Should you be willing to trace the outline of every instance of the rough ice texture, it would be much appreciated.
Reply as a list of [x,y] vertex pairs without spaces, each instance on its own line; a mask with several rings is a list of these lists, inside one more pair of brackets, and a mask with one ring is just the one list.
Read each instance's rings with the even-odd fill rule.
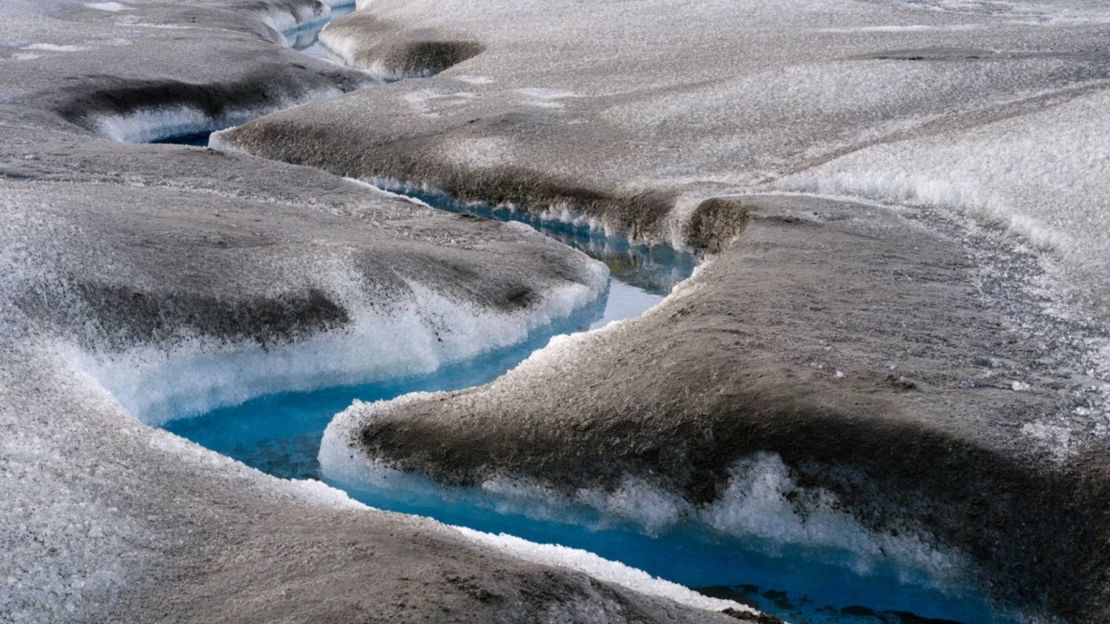
[[[369,511],[321,484],[275,480],[164,432],[145,427],[120,410],[106,393],[58,364],[8,360],[3,381],[5,437],[0,472],[8,502],[0,512],[5,584],[0,600],[5,622],[137,621],[257,622],[288,621],[418,621],[430,613],[443,622],[511,622],[563,613],[577,615],[577,621],[600,621],[588,615],[603,612],[610,622],[729,622],[724,616],[678,606],[669,596],[686,597],[675,589],[628,575],[642,594],[621,588],[630,582],[599,582],[584,573],[566,570],[566,561],[551,557],[530,564],[428,521]],[[47,428],[28,424],[60,413],[71,416]],[[590,560],[611,574],[612,566]]]
[[100,381],[127,410],[150,424],[162,424],[168,419],[200,414],[224,405],[237,404],[255,396],[278,392],[304,391],[327,386],[350,385],[431,373],[440,367],[523,341],[531,330],[566,317],[596,299],[605,283],[606,271],[599,265],[586,284],[569,284],[542,294],[542,301],[516,313],[490,311],[468,302],[450,300],[417,283],[406,283],[410,296],[383,311],[364,304],[348,311],[349,322],[337,328],[300,339],[286,345],[268,346],[253,341],[228,343],[209,338],[184,339],[167,348],[144,346],[109,352],[91,352],[69,349],[68,356],[75,366]]
[[[700,3],[676,20],[674,7],[664,2],[611,3],[509,2],[440,3],[384,0],[364,6],[345,31],[335,24],[330,35],[354,45],[448,31],[484,45],[485,51],[430,80],[396,85],[265,119],[239,133],[236,140],[260,153],[365,177],[382,176],[429,184],[467,198],[513,202],[540,212],[554,203],[569,204],[612,227],[663,240],[686,240],[685,221],[668,215],[710,196],[762,187],[819,189],[839,194],[940,203],[947,209],[983,212],[1040,241],[1070,237],[1077,245],[1060,251],[1062,261],[1086,279],[1074,291],[1096,307],[1110,299],[1106,278],[1107,251],[1097,207],[1107,202],[1097,113],[1110,68],[1103,53],[1109,13],[1098,2],[856,2],[800,0],[771,4],[756,1]],[[495,139],[511,148],[512,158],[493,162],[471,146]],[[280,140],[285,127],[311,130],[303,143]],[[346,148],[352,143],[374,148],[371,153]],[[660,39],[683,44],[658,46]]]
[[[1099,621],[1105,607],[1100,588],[1106,571],[1095,548],[1110,528],[1093,509],[1107,509],[1110,487],[1102,461],[1106,419],[1098,373],[1086,371],[1088,350],[1101,340],[1098,328],[1057,318],[1006,277],[1011,273],[1036,274],[1036,258],[1007,250],[998,233],[978,233],[922,212],[798,197],[734,197],[749,213],[739,238],[646,316],[597,332],[556,340],[499,380],[480,388],[353,406],[330,426],[321,459],[367,464],[424,475],[445,484],[472,485],[507,479],[531,484],[516,495],[567,496],[656,530],[676,517],[732,534],[819,551],[829,548],[856,553],[849,561],[860,570],[889,565],[940,585],[977,579],[997,597],[1037,612],[1064,613],[1073,621]],[[1039,434],[1054,427],[1066,430],[1070,446],[1061,456],[1056,437]],[[635,504],[669,497],[667,506]]]
[[[369,417],[353,440],[357,454],[458,484],[513,479],[591,499],[615,514],[643,515],[641,488],[696,509],[724,501],[736,482],[769,512],[788,481],[822,502],[827,492],[854,524],[823,515],[866,554],[873,535],[908,534],[937,552],[965,553],[995,595],[1081,623],[1108,620],[1107,526],[1105,286],[1101,170],[1098,117],[1108,73],[1106,6],[1095,0],[1053,2],[717,0],[682,6],[659,0],[607,2],[374,0],[343,39],[357,55],[365,36],[405,42],[431,31],[481,48],[475,57],[432,46],[436,76],[367,90],[273,115],[223,135],[243,150],[358,178],[392,177],[522,209],[579,215],[636,238],[679,241],[719,252],[718,259],[647,318],[562,343],[490,387],[438,398],[434,420],[422,401],[351,410]],[[354,90],[367,76],[283,50],[279,28],[323,14],[322,4],[297,0],[138,4],[119,14],[37,0],[10,0],[0,67],[0,187],[5,203],[3,327],[4,456],[19,503],[1,506],[5,570],[20,570],[9,613],[35,618],[147,621],[174,617],[218,621],[413,619],[446,611],[463,619],[709,619],[713,617],[590,580],[497,557],[423,523],[333,506],[302,486],[286,486],[139,424],[56,350],[58,344],[96,355],[152,347],[168,354],[193,339],[272,350],[352,326],[358,314],[329,278],[360,275],[365,301],[403,305],[414,281],[449,299],[497,312],[539,308],[558,287],[589,282],[589,262],[508,228],[416,212],[412,205],[375,198],[336,178],[246,157],[174,147],[126,146],[90,138],[102,117],[189,106],[212,118],[326,89]],[[933,204],[944,209],[904,211],[802,198],[767,201],[754,221],[717,197],[786,187]],[[1039,256],[1016,252],[975,220],[944,219],[938,213],[981,215],[985,210],[1024,236],[1045,230],[1050,249]],[[723,506],[717,524],[759,533],[742,502]],[[733,468],[744,460],[763,467],[771,482],[736,480]],[[819,538],[825,531],[785,522],[784,541]],[[1038,179],[1061,195],[1040,208]]]
[[100,134],[117,141],[128,143],[144,143],[227,128],[256,118],[268,112],[284,109],[308,101],[323,99],[340,95],[343,91],[335,87],[329,87],[318,91],[298,94],[297,99],[269,98],[265,105],[255,108],[234,108],[231,104],[218,111],[212,110],[207,111],[189,104],[184,105],[173,103],[186,100],[175,94],[167,96],[167,103],[163,105],[154,104],[149,107],[131,108],[125,112],[82,113],[86,119],[91,117],[92,127]]
[[1110,318],[1110,291],[1106,282],[1110,271],[1110,230],[1105,219],[1110,200],[1110,140],[1101,123],[1102,112],[1110,105],[1110,95],[1103,91],[1104,84],[1076,89],[1076,95],[1045,94],[1039,106],[1025,114],[968,127],[939,128],[930,136],[869,147],[779,182],[788,189],[839,195],[853,195],[891,202],[920,204],[979,215],[1048,250],[1061,261],[1074,295]]
[[319,0],[304,1],[292,0],[280,0],[276,1],[258,3],[257,15],[259,20],[278,33],[289,31],[304,25],[309,25],[327,19],[330,15],[330,3]]
[[529,328],[564,314],[597,294],[606,274],[598,264],[527,229],[447,215],[325,173],[231,153],[168,145],[125,145],[98,135],[105,119],[145,119],[138,133],[117,124],[117,138],[146,139],[181,120],[166,111],[198,110],[209,120],[232,111],[265,109],[320,90],[346,91],[366,83],[367,77],[284,49],[277,29],[324,14],[321,3],[296,0],[134,4],[116,14],[69,3],[15,0],[5,5],[6,39],[25,56],[0,54],[0,430],[0,622],[165,622],[381,621],[508,622],[603,614],[614,622],[720,622],[726,617],[637,593],[575,572],[522,561],[493,551],[435,523],[367,510],[326,485],[274,479],[146,424],[180,408],[197,410],[275,389],[378,376],[388,366],[422,370],[517,339]]

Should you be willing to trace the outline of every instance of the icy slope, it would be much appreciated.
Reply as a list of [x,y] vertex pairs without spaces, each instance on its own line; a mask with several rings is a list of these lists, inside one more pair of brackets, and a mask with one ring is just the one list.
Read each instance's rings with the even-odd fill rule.
[[1105,131],[1105,111],[1110,102],[1110,94],[1100,89],[1081,93],[1076,97],[1045,97],[1037,110],[995,121],[980,121],[965,127],[947,128],[932,135],[872,146],[778,182],[780,188],[838,195],[851,195],[892,202],[921,204],[974,215],[1009,229],[1060,261],[1073,296],[1110,318],[1110,230],[1106,220],[1110,207],[1110,138]]

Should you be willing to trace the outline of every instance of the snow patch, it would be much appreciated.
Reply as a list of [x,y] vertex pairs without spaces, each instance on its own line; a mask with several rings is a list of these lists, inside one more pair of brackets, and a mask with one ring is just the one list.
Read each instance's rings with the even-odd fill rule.
[[25,46],[21,49],[35,51],[60,52],[77,52],[86,50],[86,47],[75,45],[64,45],[45,43],[33,43]]
[[614,490],[608,492],[597,489],[580,489],[576,496],[576,501],[596,509],[608,516],[636,522],[649,534],[657,534],[669,527],[677,525],[689,511],[689,506],[683,501],[640,478],[627,475]]
[[91,9],[109,12],[117,12],[129,10],[129,6],[116,2],[91,2],[83,5]]
[[544,108],[551,108],[560,109],[564,107],[560,100],[581,97],[573,91],[548,88],[520,88],[515,91],[524,97],[528,105]]
[[513,141],[507,137],[490,136],[471,138],[452,143],[447,147],[448,157],[457,162],[476,168],[490,168],[502,165],[510,165],[517,161]]
[[967,210],[981,214],[1017,233],[1023,235],[1033,244],[1043,249],[1059,248],[1067,244],[1066,236],[1025,215],[1015,214],[998,195],[974,182],[940,178],[912,169],[908,171],[857,173],[839,173],[819,177],[801,178],[784,186],[790,190],[832,196],[852,195],[885,202],[927,205],[953,210]]
[[942,551],[912,531],[901,531],[896,534],[878,533],[864,527],[842,509],[836,496],[826,490],[802,488],[796,484],[781,457],[773,453],[759,453],[739,462],[732,469],[729,483],[721,498],[697,512],[700,520],[717,531],[740,538],[760,540],[772,548],[793,545],[818,550],[851,552],[850,563],[858,574],[866,574],[895,562],[904,580],[911,580],[923,572],[935,584],[944,585],[961,577],[968,565],[960,556]]
[[[1021,428],[1022,434],[1042,442],[1044,447],[1058,463],[1062,463],[1070,457],[1074,447],[1074,437],[1071,429],[1063,425],[1038,421],[1023,424]],[[1084,416],[1090,416],[1087,414],[1076,414]]]
[[405,93],[400,97],[415,111],[423,115],[435,116],[437,112],[430,110],[433,104],[439,107],[451,107],[460,105],[474,98],[476,94],[469,92],[449,92],[445,93],[430,89],[419,89]]
[[927,25],[923,24],[913,24],[909,25],[879,25],[842,28],[821,28],[818,32],[831,33],[907,33],[944,31],[951,32],[976,30],[983,27],[978,24]]
[[453,76],[452,79],[469,84],[478,85],[483,85],[492,84],[496,82],[493,78],[485,76],[465,75],[460,75],[458,76]]

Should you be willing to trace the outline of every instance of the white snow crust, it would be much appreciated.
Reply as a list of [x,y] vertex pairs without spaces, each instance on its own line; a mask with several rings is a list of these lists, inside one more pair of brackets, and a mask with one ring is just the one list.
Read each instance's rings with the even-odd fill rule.
[[107,12],[118,12],[128,10],[130,7],[124,4],[117,2],[92,2],[84,4],[86,7]]
[[476,543],[535,563],[571,569],[588,574],[596,579],[648,595],[662,597],[692,608],[715,611],[730,609],[754,615],[759,613],[750,607],[731,601],[708,597],[677,584],[654,577],[640,570],[603,558],[584,550],[555,545],[531,542],[506,534],[489,534],[461,527],[453,527],[464,537]]
[[261,5],[256,14],[258,19],[278,33],[284,33],[300,28],[305,28],[326,20],[330,17],[332,5],[343,4],[339,2],[315,1],[296,5],[287,8],[266,3]]

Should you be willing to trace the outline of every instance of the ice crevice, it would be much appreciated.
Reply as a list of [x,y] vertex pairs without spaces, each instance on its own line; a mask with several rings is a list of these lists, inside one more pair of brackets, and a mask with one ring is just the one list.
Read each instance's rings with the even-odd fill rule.
[[192,135],[199,135],[238,125],[269,113],[312,101],[326,99],[340,95],[344,92],[335,88],[325,88],[297,97],[268,103],[259,107],[233,108],[217,113],[207,112],[198,107],[188,104],[174,104],[136,109],[122,114],[93,114],[91,123],[96,132],[110,139],[124,143],[148,143]]
[[[700,261],[707,260],[739,235],[746,220],[746,209],[739,197],[741,190],[731,187],[715,187],[711,190],[682,194],[667,201],[668,209],[655,227],[635,228],[603,214],[595,215],[584,211],[575,202],[568,200],[525,202],[507,200],[491,203],[480,198],[460,200],[449,192],[432,184],[387,177],[366,177],[358,180],[378,190],[441,209],[462,210],[512,223],[526,223],[539,226],[562,226],[571,230],[647,247],[669,248],[679,253],[690,254]],[[224,149],[239,149],[233,138],[222,132],[213,135],[213,144]],[[625,201],[615,197],[610,201]]]

